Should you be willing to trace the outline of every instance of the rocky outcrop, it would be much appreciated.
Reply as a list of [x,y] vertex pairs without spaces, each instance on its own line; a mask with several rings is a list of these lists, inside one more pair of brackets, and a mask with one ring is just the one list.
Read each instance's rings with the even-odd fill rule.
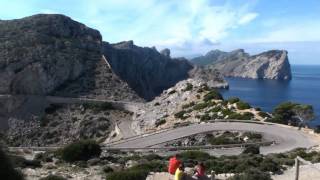
[[290,80],[292,77],[291,72],[291,68],[289,63],[287,51],[283,50],[273,50],[265,52],[255,55],[251,56],[242,49],[241,49],[230,52],[225,52],[217,50],[211,51],[204,56],[198,57],[191,60],[194,64],[198,64],[206,67],[206,68],[219,70],[224,76],[231,77],[237,77],[259,79],[267,79],[286,80]]
[[83,96],[90,97],[97,96],[112,99],[123,99],[132,100],[138,97],[130,88],[115,75],[102,57],[101,49],[102,39],[99,31],[90,28],[63,15],[48,15],[40,14],[16,20],[0,21],[0,90],[0,94],[48,95],[71,96]]
[[114,72],[125,81],[142,97],[148,100],[152,99],[166,89],[173,86],[180,81],[188,78],[188,73],[193,67],[187,60],[175,59],[170,59],[170,52],[167,48],[160,53],[154,48],[141,47],[135,46],[131,40],[126,42],[122,42],[115,44],[103,43],[103,53],[110,64]]

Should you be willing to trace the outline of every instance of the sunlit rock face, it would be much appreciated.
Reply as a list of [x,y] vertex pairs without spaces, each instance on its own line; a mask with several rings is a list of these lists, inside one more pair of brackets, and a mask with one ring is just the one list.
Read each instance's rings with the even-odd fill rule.
[[194,64],[202,65],[206,67],[206,68],[219,70],[224,76],[229,77],[237,77],[259,79],[267,79],[286,80],[290,80],[292,77],[290,64],[288,59],[288,55],[287,51],[283,50],[272,50],[255,55],[251,56],[242,49],[241,49],[230,52],[225,52],[217,50],[210,51],[204,56],[198,57],[191,60]]

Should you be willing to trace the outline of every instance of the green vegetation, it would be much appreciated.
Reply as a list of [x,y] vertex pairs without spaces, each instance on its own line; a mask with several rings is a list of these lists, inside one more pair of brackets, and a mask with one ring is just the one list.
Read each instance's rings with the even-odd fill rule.
[[247,103],[242,101],[238,101],[236,104],[238,109],[241,110],[249,109],[252,107]]
[[167,168],[165,163],[160,161],[154,161],[154,160],[147,163],[142,163],[127,169],[124,171],[114,172],[108,173],[106,179],[111,180],[137,180],[146,179],[146,178],[150,171],[151,172],[159,172],[166,171],[166,167]]
[[[203,151],[185,151],[180,154],[180,159],[185,163],[186,167],[194,167],[199,161],[204,162],[207,172],[214,171],[218,174],[225,173],[236,173],[235,178],[247,178],[256,177],[256,174],[252,172],[252,169],[263,177],[270,172],[275,173],[279,173],[284,170],[288,166],[293,166],[296,155],[314,163],[320,162],[320,152],[306,152],[305,149],[297,149],[286,153],[263,155],[255,153],[246,154],[242,154],[235,156],[221,156],[219,157],[211,156],[207,153]],[[108,172],[107,179],[121,179],[145,179],[148,173],[153,171],[167,171],[166,165],[167,165],[169,157],[164,157],[153,154],[143,156],[133,155],[123,158],[118,158],[110,157],[109,161],[116,163],[120,163],[123,165],[129,160],[139,160],[144,163],[124,170],[119,172]]]
[[97,112],[109,110],[115,109],[112,104],[113,103],[105,102],[100,103],[96,102],[93,102],[89,103],[84,103],[83,105],[85,109],[91,109],[95,112]]
[[68,162],[82,161],[86,161],[94,157],[99,157],[101,152],[101,149],[98,143],[92,140],[81,140],[76,142],[75,142],[68,145],[63,148],[59,151],[59,155],[60,154],[62,159]]
[[236,136],[238,135],[237,133],[225,132],[221,135],[219,136],[210,136],[208,140],[211,145],[217,145],[234,144],[238,144],[243,143],[243,140]]
[[262,139],[262,135],[258,133],[250,132],[245,132],[245,134],[244,132],[242,136],[245,137],[245,136],[249,138],[249,139],[253,139],[260,140]]
[[208,153],[201,151],[185,151],[181,153],[180,152],[180,156],[183,161],[191,160],[195,160],[202,161],[206,160],[210,158],[210,155]]
[[257,114],[263,118],[271,118],[271,117],[268,113],[260,111],[260,112]]
[[49,175],[49,176],[39,179],[42,180],[67,180],[67,179],[61,176],[55,175]]
[[187,86],[182,90],[185,91],[191,91],[193,89],[193,85],[191,83],[187,83]]
[[183,119],[182,120],[189,118],[187,117],[190,117],[185,115],[187,112],[183,110],[181,111],[180,111],[174,114],[174,117],[179,119]]
[[148,172],[143,170],[138,170],[140,171],[126,171],[112,172],[107,174],[106,179],[111,180],[139,180],[146,179],[147,175],[149,174]]
[[260,147],[256,145],[250,145],[246,147],[245,147],[244,151],[241,153],[246,154],[259,154],[260,152]]
[[309,105],[304,105],[290,102],[286,102],[279,105],[274,109],[273,114],[274,117],[267,120],[270,122],[278,123],[283,124],[287,124],[292,121],[293,125],[297,124],[296,119],[295,121],[294,116],[299,116],[305,120],[309,120],[314,118],[314,112],[313,107]]
[[155,123],[156,128],[157,127],[166,123],[166,120],[164,119],[159,119],[161,120],[157,120]]
[[254,168],[250,169],[249,169],[245,171],[245,172],[241,174],[237,174],[234,176],[230,178],[227,179],[230,180],[272,180],[270,174],[262,171],[258,169]]
[[203,109],[207,107],[214,106],[215,104],[215,103],[211,101],[209,101],[205,102],[199,103],[193,106],[193,110],[199,110]]
[[11,160],[7,155],[2,149],[2,147],[0,147],[0,175],[1,179],[16,180],[23,180],[24,178],[21,172],[18,171],[14,169],[14,166]]
[[208,93],[204,95],[204,99],[203,99],[204,101],[217,100],[223,100],[223,98],[221,94],[216,90],[210,90],[210,92],[208,92]]
[[186,109],[190,107],[193,107],[195,104],[195,102],[193,101],[187,104],[182,105],[182,109]]

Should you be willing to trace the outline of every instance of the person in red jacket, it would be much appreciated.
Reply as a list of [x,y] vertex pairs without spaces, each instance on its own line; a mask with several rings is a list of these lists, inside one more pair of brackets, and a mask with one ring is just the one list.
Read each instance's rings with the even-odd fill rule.
[[179,159],[179,154],[174,155],[176,156],[171,157],[169,161],[168,172],[172,175],[174,175],[176,171],[176,169],[180,166],[181,162]]
[[205,171],[205,167],[203,163],[201,162],[202,163],[198,163],[195,167],[195,173],[193,177],[195,178],[193,179],[205,179],[206,177]]

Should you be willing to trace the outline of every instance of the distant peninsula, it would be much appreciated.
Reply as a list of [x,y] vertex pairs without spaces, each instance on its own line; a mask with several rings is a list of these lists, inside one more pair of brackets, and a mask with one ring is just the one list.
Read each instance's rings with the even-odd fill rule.
[[292,77],[291,69],[288,57],[288,52],[284,50],[272,50],[268,51],[252,56],[244,51],[243,49],[239,49],[230,52],[226,52],[218,50],[209,51],[206,55],[198,57],[191,59],[192,63],[206,68],[213,69],[220,71],[225,77],[236,77],[258,79],[290,80]]

